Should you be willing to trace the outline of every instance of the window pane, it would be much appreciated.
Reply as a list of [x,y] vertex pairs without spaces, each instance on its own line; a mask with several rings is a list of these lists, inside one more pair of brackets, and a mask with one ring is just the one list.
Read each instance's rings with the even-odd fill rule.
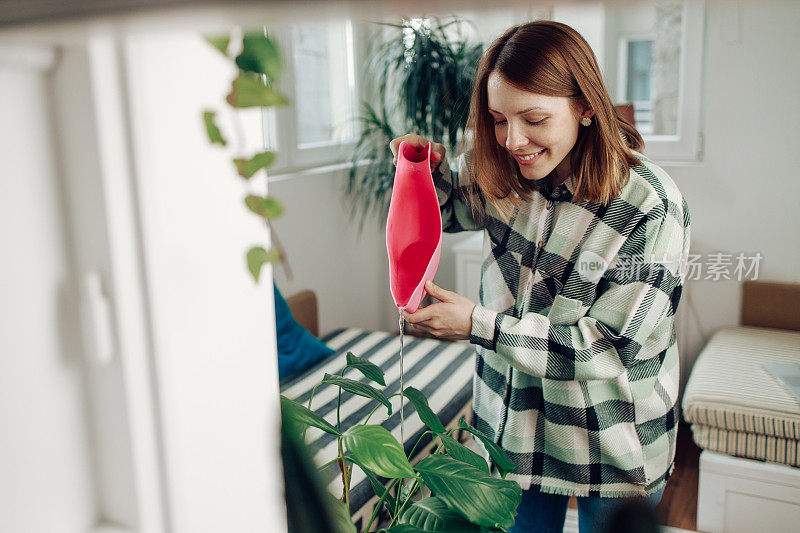
[[298,148],[308,148],[314,146],[336,144],[352,140],[355,135],[354,112],[355,80],[352,31],[350,23],[343,21],[333,21],[328,23],[308,24],[293,27],[292,36],[295,96]]
[[651,79],[652,41],[649,40],[645,41],[628,41],[627,99],[633,101],[648,101],[652,98],[650,93]]

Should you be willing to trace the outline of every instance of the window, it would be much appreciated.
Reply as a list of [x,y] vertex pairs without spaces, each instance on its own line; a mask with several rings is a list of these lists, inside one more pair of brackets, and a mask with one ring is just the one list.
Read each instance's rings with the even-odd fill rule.
[[271,171],[286,172],[346,161],[358,132],[356,115],[358,92],[355,70],[356,40],[352,23],[344,19],[295,25],[275,36],[281,45],[286,64],[280,86],[293,103],[289,106],[269,109],[264,112],[264,132],[267,146],[279,152],[279,159]]
[[645,135],[653,133],[653,120],[652,111],[653,107],[652,86],[652,60],[653,38],[628,39],[622,38],[620,45],[620,67],[619,71],[622,77],[618,86],[624,89],[623,101],[632,103],[634,107],[636,126],[641,134]]
[[605,3],[554,5],[551,17],[574,27],[585,37],[597,56],[614,104],[633,103],[637,128],[644,138],[646,155],[661,163],[697,162],[702,155],[702,136],[700,127],[705,0],[640,0],[623,4]]

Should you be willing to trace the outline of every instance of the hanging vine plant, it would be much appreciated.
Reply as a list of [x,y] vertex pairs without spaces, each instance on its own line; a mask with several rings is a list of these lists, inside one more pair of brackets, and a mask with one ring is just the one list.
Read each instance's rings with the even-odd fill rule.
[[[231,53],[231,37],[227,35],[207,38],[208,42],[236,65],[238,71],[231,83],[231,88],[225,99],[232,121],[238,124],[238,110],[245,108],[259,107],[264,108],[289,104],[289,100],[273,87],[284,68],[279,49],[270,36],[260,32],[244,33],[241,40],[240,52],[234,57]],[[257,283],[264,263],[281,262],[289,278],[291,273],[286,256],[270,221],[282,215],[284,209],[282,203],[275,197],[248,193],[244,199],[244,206],[264,221],[270,232],[273,245],[270,249],[257,245],[250,248],[246,254],[247,268]],[[232,159],[235,170],[242,179],[248,182],[260,171],[267,177],[266,169],[276,160],[276,154],[268,149],[254,154],[237,154]],[[217,111],[207,110],[203,112],[203,122],[210,143],[226,147],[229,143],[217,124]],[[236,146],[245,146],[244,139],[239,138]],[[236,131],[242,131],[240,126]]]
[[385,224],[394,176],[393,156],[389,148],[390,140],[406,133],[416,133],[443,144],[451,156],[456,154],[467,124],[470,98],[477,65],[483,51],[483,45],[470,43],[463,35],[463,20],[453,17],[446,21],[435,18],[409,19],[399,24],[379,23],[390,30],[389,38],[376,46],[368,64],[368,71],[376,82],[375,104],[362,100],[362,112],[359,118],[362,133],[351,155],[351,165],[345,192],[363,228],[363,223],[373,213]]

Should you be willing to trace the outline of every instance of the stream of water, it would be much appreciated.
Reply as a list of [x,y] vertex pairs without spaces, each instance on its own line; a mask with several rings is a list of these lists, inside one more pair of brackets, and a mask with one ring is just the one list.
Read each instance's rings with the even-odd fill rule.
[[400,346],[400,350],[399,354],[400,358],[400,416],[401,421],[400,426],[400,441],[404,448],[405,445],[404,434],[404,397],[403,393],[404,389],[403,349],[404,341],[404,308],[398,308],[399,312],[399,326]]

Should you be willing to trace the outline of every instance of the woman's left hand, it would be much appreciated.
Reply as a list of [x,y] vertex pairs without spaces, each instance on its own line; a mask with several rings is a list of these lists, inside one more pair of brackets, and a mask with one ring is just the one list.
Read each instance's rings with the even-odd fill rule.
[[471,300],[456,293],[445,290],[437,286],[428,280],[425,287],[428,293],[441,302],[418,309],[414,314],[404,313],[405,320],[416,328],[431,334],[438,338],[449,340],[458,340],[469,339],[472,326],[471,316],[475,305]]

